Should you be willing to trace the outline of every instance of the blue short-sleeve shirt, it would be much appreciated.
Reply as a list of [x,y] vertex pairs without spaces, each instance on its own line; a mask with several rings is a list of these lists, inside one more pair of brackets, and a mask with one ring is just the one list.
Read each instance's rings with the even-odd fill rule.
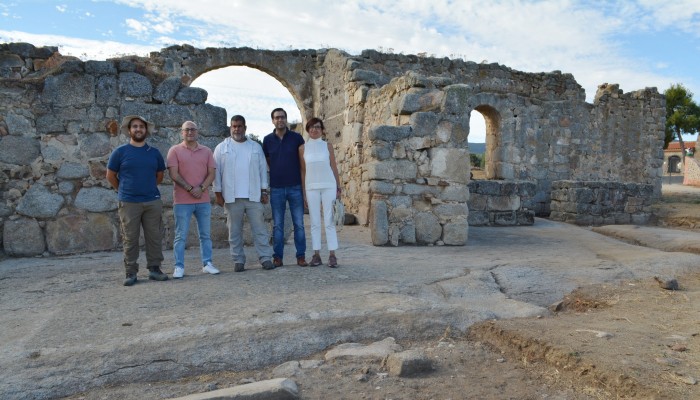
[[160,198],[160,193],[157,186],[156,173],[165,170],[165,163],[162,155],[158,149],[148,145],[137,147],[127,143],[116,148],[110,156],[108,163],[107,168],[117,174],[119,180],[118,199],[125,202],[146,202],[155,200]]

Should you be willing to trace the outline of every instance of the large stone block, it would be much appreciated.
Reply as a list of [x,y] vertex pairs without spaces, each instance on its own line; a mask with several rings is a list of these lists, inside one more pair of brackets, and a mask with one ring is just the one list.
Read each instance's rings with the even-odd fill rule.
[[96,61],[90,60],[85,62],[85,69],[86,73],[94,75],[116,75],[117,71],[116,67],[112,61]]
[[92,212],[103,212],[116,210],[118,206],[118,200],[116,191],[98,187],[92,187],[88,188],[83,188],[79,191],[74,203],[75,207]]
[[430,212],[420,212],[415,215],[416,239],[417,243],[422,244],[432,244],[441,239],[442,233],[442,227],[440,224],[437,216]]
[[469,210],[473,212],[478,210],[481,211],[487,211],[488,196],[483,194],[477,193],[471,193],[468,203]]
[[412,221],[408,221],[400,228],[399,237],[401,242],[407,244],[416,244],[416,235],[415,226]]
[[[200,136],[216,138],[220,141],[219,142],[230,135],[230,134],[226,119],[227,118],[226,109],[209,104],[203,104],[192,107],[192,120],[197,123],[200,130]],[[183,119],[177,126],[181,125],[185,120]],[[262,141],[262,134],[260,138]]]
[[388,195],[394,194],[396,191],[396,185],[384,181],[372,180],[369,184],[370,192],[379,194]]
[[533,225],[534,223],[534,219],[535,215],[534,211],[530,210],[524,210],[520,211],[516,211],[516,215],[517,225]]
[[466,217],[465,219],[453,222],[446,223],[443,227],[443,232],[442,241],[447,245],[457,245],[459,246],[466,245],[468,238],[468,232],[469,226]]
[[16,211],[20,214],[36,218],[51,218],[56,216],[58,212],[64,204],[64,198],[59,194],[51,193],[42,183],[34,183],[20,200]]
[[379,140],[380,141],[386,141],[388,142],[397,141],[411,136],[411,127],[407,125],[403,126],[398,126],[379,125],[370,128],[368,134],[368,138],[373,141]]
[[118,83],[119,91],[123,96],[137,98],[146,97],[150,98],[153,91],[153,87],[150,81],[146,76],[133,72],[124,72],[119,75]]
[[472,86],[465,84],[454,84],[444,88],[445,93],[444,98],[444,102],[442,108],[442,112],[449,114],[461,114],[465,112],[465,110],[471,110],[470,98],[474,95]]
[[422,89],[418,90],[412,89],[412,91],[404,95],[399,104],[398,113],[404,115],[410,114],[418,112],[435,111],[441,107],[443,100],[444,92],[440,90],[431,89]]
[[410,125],[412,128],[412,132],[413,136],[433,136],[436,132],[437,126],[438,128],[439,117],[436,113],[432,112],[417,112],[410,115]]
[[396,179],[409,180],[415,179],[417,174],[417,166],[413,162],[406,160],[387,160],[385,161],[373,162],[366,165],[367,178],[371,180],[392,180]]
[[73,162],[64,162],[59,169],[56,174],[57,177],[61,179],[77,179],[84,178],[89,176],[89,170],[87,165],[79,163]]
[[455,148],[432,148],[428,150],[430,159],[431,175],[435,177],[439,177],[451,182],[464,183],[468,183],[469,179],[470,169],[471,169],[468,150]]
[[46,240],[49,252],[58,255],[111,250],[115,247],[116,227],[109,214],[103,214],[89,213],[85,215],[76,214],[60,217],[54,220],[46,222]]
[[444,201],[469,202],[470,200],[470,194],[469,189],[466,185],[460,184],[452,184],[442,188],[442,192],[439,196],[440,199]]
[[434,207],[434,214],[438,216],[439,220],[443,223],[447,221],[463,218],[467,219],[466,218],[469,212],[467,204],[440,204]]
[[404,206],[399,207],[393,207],[389,215],[389,222],[391,223],[402,222],[406,220],[411,219],[413,215],[413,210]]
[[8,69],[19,68],[24,67],[24,62],[21,57],[15,54],[0,54],[0,68],[4,69]]
[[372,244],[376,246],[379,246],[387,244],[389,237],[389,230],[388,211],[386,203],[382,200],[372,200],[370,215],[370,225]]
[[490,215],[488,211],[478,211],[470,210],[468,217],[468,226],[486,226],[490,225]]
[[82,135],[79,138],[79,145],[81,153],[87,158],[93,158],[106,156],[110,154],[112,149],[109,137],[103,133],[95,133],[87,135]]
[[56,107],[90,107],[95,101],[95,78],[91,75],[65,73],[60,75],[47,77],[44,83],[44,89],[41,98],[43,103],[51,104]]
[[183,105],[196,104],[203,104],[206,100],[208,96],[208,92],[204,89],[195,87],[184,87],[177,93],[174,99],[176,103]]
[[513,211],[510,212],[505,211],[501,212],[493,212],[494,219],[493,220],[493,224],[499,226],[512,226],[517,224],[517,214]]
[[386,160],[392,158],[393,152],[393,148],[392,144],[387,142],[381,141],[373,141],[369,147],[370,155],[374,158],[378,160]]
[[96,88],[96,104],[103,106],[118,106],[120,101],[118,90],[118,82],[116,76],[106,75],[108,76],[102,76],[98,78]]
[[28,137],[36,137],[37,132],[31,121],[25,116],[13,113],[8,113],[5,117],[5,121],[7,128],[8,133],[12,135]]
[[372,85],[379,86],[383,86],[389,82],[389,78],[378,73],[373,71],[361,69],[355,69],[350,73],[349,82],[365,82]]
[[154,99],[163,103],[168,103],[174,98],[181,86],[181,78],[174,76],[167,78],[157,86],[153,96]]
[[5,136],[0,139],[0,162],[17,165],[29,165],[39,157],[40,153],[40,145],[38,140],[32,138],[15,136]]
[[40,255],[45,251],[45,240],[43,231],[36,220],[27,218],[20,218],[12,221],[5,221],[3,228],[3,244],[4,250],[7,255],[19,257],[28,257]]
[[520,209],[520,197],[516,195],[509,196],[489,196],[487,202],[487,206],[488,210],[497,211],[514,211]]

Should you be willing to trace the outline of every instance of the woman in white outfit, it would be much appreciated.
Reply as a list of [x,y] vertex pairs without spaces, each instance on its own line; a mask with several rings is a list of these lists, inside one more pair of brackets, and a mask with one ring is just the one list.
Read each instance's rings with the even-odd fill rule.
[[323,223],[325,231],[327,246],[329,251],[328,266],[334,268],[338,266],[335,251],[338,247],[337,233],[333,219],[333,203],[336,198],[340,198],[341,190],[333,147],[322,139],[325,127],[319,118],[312,118],[306,123],[306,128],[309,138],[305,143],[299,147],[299,156],[301,164],[302,183],[305,193],[305,201],[308,207],[310,218],[313,254],[310,266],[317,266],[322,264],[320,255],[321,243],[321,207],[323,210]]

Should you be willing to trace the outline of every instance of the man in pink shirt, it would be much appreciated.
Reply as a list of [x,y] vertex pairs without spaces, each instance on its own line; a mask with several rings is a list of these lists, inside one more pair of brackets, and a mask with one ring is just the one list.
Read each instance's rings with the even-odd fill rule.
[[183,141],[169,149],[167,156],[167,165],[174,189],[174,211],[175,223],[174,254],[175,264],[172,278],[179,279],[184,276],[184,253],[191,217],[194,213],[197,223],[199,237],[202,272],[217,275],[220,271],[212,264],[212,242],[210,237],[211,217],[211,204],[208,188],[213,182],[215,175],[215,164],[211,149],[198,143],[198,127],[193,121],[187,121],[182,124],[181,132]]

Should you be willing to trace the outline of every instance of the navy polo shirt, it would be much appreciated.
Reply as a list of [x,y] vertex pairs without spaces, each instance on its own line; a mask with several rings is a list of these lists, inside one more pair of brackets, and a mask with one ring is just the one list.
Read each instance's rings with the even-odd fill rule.
[[274,131],[263,138],[263,151],[267,159],[270,170],[270,186],[279,188],[292,186],[301,185],[301,175],[300,162],[298,150],[300,146],[304,144],[304,138],[298,133],[288,129],[281,140]]

